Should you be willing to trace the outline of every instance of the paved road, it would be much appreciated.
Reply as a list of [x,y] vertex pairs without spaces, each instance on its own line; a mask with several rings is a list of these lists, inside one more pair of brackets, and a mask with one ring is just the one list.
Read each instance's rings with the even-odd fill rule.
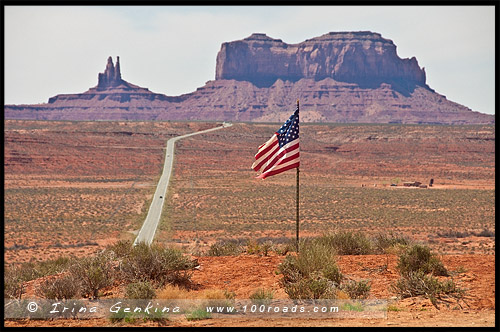
[[181,139],[195,135],[201,134],[221,129],[232,126],[230,123],[223,123],[222,126],[206,130],[171,138],[167,142],[165,162],[162,174],[158,184],[151,204],[147,215],[142,227],[137,236],[134,242],[134,246],[140,242],[144,242],[149,245],[152,243],[155,233],[159,223],[167,189],[169,183],[173,162],[174,150],[175,142]]

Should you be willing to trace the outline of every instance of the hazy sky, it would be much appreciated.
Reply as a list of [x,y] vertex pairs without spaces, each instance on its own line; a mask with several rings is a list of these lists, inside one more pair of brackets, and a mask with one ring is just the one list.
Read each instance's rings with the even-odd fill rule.
[[99,6],[5,6],[5,51],[4,55],[5,104],[25,104],[46,103],[49,97],[65,93],[81,93],[97,85],[97,74],[104,71],[108,56],[120,56],[122,79],[155,92],[173,96],[193,92],[207,81],[215,79],[216,56],[222,43],[242,39],[256,32],[293,44],[334,31],[369,31],[381,33],[384,38],[392,40],[396,44],[398,55],[402,58],[416,57],[421,68],[425,67],[428,85],[451,100],[483,113],[494,114],[495,92],[495,33],[495,6],[249,6],[165,6],[159,7]]

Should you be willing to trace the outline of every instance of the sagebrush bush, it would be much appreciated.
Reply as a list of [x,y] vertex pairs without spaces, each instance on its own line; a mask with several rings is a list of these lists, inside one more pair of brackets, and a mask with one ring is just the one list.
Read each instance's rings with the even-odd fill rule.
[[249,296],[249,299],[253,300],[258,303],[267,303],[271,300],[272,300],[274,296],[274,292],[272,290],[262,289],[264,288],[259,288]]
[[116,258],[122,258],[127,256],[131,253],[133,249],[132,242],[128,240],[121,240],[113,244],[106,247],[106,250],[113,252]]
[[368,297],[371,286],[368,280],[362,280],[358,281],[350,280],[341,285],[340,289],[346,293],[351,299],[365,299]]
[[397,267],[399,270],[401,278],[391,285],[391,289],[402,298],[418,296],[424,296],[430,299],[434,306],[438,307],[437,302],[443,296],[453,297],[459,301],[464,299],[465,294],[465,290],[460,288],[451,280],[440,281],[433,276],[448,276],[449,274],[440,260],[432,253],[428,247],[420,245],[414,245],[408,248],[400,255]]
[[322,243],[334,249],[338,255],[364,255],[372,253],[372,244],[369,238],[363,233],[358,232],[356,233],[348,231],[340,231],[340,232],[329,234],[324,235],[317,240]]
[[391,249],[398,246],[407,246],[411,244],[410,240],[404,237],[394,235],[392,232],[388,234],[384,234],[380,233],[375,236],[374,241],[374,249],[375,253],[392,253]]
[[40,262],[27,262],[23,263],[19,266],[10,267],[5,271],[10,270],[20,280],[24,282],[51,275],[57,274],[65,271],[73,264],[76,259],[62,256],[55,259],[48,260]]
[[28,281],[43,277],[60,273],[68,270],[69,266],[74,263],[76,259],[68,257],[62,256],[55,259],[39,262],[27,262],[20,265],[6,267],[4,274],[4,296],[7,298],[19,298],[23,291],[23,284]]
[[179,250],[174,248],[165,248],[159,245],[153,245],[149,246],[143,243],[136,245],[128,256],[124,258],[121,264],[121,273],[125,279],[134,282],[145,281],[149,281],[155,285],[162,286],[168,283],[179,284],[189,284],[194,263]]
[[66,271],[77,259],[75,258],[62,256],[55,259],[39,262],[35,264],[36,268],[42,276],[52,275]]
[[289,297],[293,299],[308,299],[331,298],[335,297],[335,288],[342,278],[342,276],[336,265],[335,255],[331,248],[319,241],[315,240],[301,241],[299,255],[288,255],[278,267],[279,272],[283,274],[283,278],[281,283]]
[[155,297],[156,293],[154,288],[150,282],[146,281],[147,282],[141,282],[131,283],[127,285],[126,289],[125,296],[130,299],[151,299]]
[[495,237],[495,232],[488,229],[483,229],[481,232],[477,233],[475,233],[476,236],[481,237]]
[[436,278],[423,272],[421,269],[416,271],[411,271],[404,275],[396,282],[391,285],[391,289],[402,298],[405,298],[419,296],[424,296],[430,299],[433,304],[437,307],[437,299],[441,299],[442,295],[447,295],[455,298],[459,300],[464,298],[465,290],[458,287],[452,280],[440,281]]
[[284,285],[284,289],[288,296],[292,299],[331,299],[336,297],[336,289],[332,282],[318,274],[314,274],[309,277],[300,279],[293,283],[288,283]]
[[198,307],[200,308],[196,308],[189,312],[185,314],[186,320],[190,321],[199,320],[210,319],[211,317],[211,313],[206,311],[206,307]]
[[24,291],[23,286],[23,281],[20,276],[16,267],[12,267],[5,270],[4,277],[4,298],[20,299]]
[[341,284],[343,277],[342,272],[341,274],[340,270],[337,265],[332,265],[325,266],[322,270],[322,275],[327,279],[333,282],[335,286],[339,286]]
[[295,282],[299,278],[308,277],[311,273],[324,270],[332,266],[336,266],[335,255],[329,247],[315,240],[309,240],[300,242],[300,250],[298,255],[287,255],[284,260],[279,266],[279,271],[283,274],[286,281],[289,282]]
[[217,241],[217,242],[211,245],[207,254],[209,256],[234,256],[238,255],[243,251],[241,247],[238,243],[231,241]]
[[75,281],[71,275],[66,275],[59,278],[53,278],[46,280],[39,285],[35,291],[37,295],[47,299],[63,300],[67,300],[72,299],[80,295],[79,283],[75,282]]
[[288,252],[292,252],[296,250],[295,245],[290,243],[288,244],[276,244],[274,247],[274,252],[278,255],[283,256],[287,254]]
[[268,256],[270,252],[274,247],[273,243],[270,241],[264,241],[266,242],[260,244],[253,240],[250,240],[247,245],[247,253],[250,254],[254,254],[259,255]]
[[400,255],[397,267],[401,275],[407,275],[408,273],[421,271],[425,274],[430,273],[437,276],[449,276],[448,272],[441,261],[432,253],[429,247],[422,245],[416,244],[410,247],[409,247]]
[[95,256],[87,257],[79,260],[69,268],[70,274],[75,281],[79,283],[82,296],[94,299],[99,298],[99,291],[104,288],[111,286],[114,280],[112,267],[110,257],[101,253]]

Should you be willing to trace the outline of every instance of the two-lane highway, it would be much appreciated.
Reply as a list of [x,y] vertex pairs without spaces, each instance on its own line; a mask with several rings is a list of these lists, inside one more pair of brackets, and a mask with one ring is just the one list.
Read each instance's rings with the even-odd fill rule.
[[134,246],[140,242],[144,242],[149,245],[152,243],[154,236],[160,220],[170,178],[173,165],[174,150],[175,142],[181,139],[196,135],[205,133],[225,128],[232,126],[232,124],[224,122],[222,126],[210,129],[179,136],[172,138],[167,141],[165,163],[163,168],[163,172],[161,176],[154,195],[147,215],[142,227],[137,236],[134,242]]

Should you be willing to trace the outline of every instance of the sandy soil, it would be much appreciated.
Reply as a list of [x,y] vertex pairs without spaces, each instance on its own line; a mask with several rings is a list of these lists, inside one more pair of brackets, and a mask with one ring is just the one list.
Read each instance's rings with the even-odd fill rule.
[[[387,317],[374,319],[306,319],[298,318],[280,319],[216,318],[190,322],[183,317],[175,317],[162,323],[154,322],[143,322],[132,324],[122,323],[113,323],[106,319],[37,321],[23,320],[5,322],[5,326],[84,326],[158,326],[162,324],[169,326],[207,327],[212,326],[239,326],[243,327],[274,326],[391,326],[418,327],[447,326],[490,327],[495,325],[495,273],[494,269],[495,259],[494,255],[446,255],[441,258],[446,267],[452,274],[457,285],[468,290],[465,302],[460,304],[440,302],[439,309],[433,306],[430,300],[421,297],[398,300],[389,290],[389,284],[399,278],[396,269],[397,257],[392,255],[365,255],[363,256],[338,256],[338,265],[343,274],[352,279],[370,279],[372,285],[369,298],[387,300],[392,309],[387,312]],[[199,257],[200,269],[195,271],[192,279],[196,293],[209,289],[228,290],[234,292],[237,298],[246,298],[258,288],[273,289],[275,299],[288,298],[279,284],[280,276],[275,273],[284,256],[271,256],[242,255],[238,256]],[[109,297],[119,296],[121,291],[115,287],[107,293]],[[33,296],[33,285],[40,281],[34,281],[28,286],[26,297]]]
[[[6,192],[5,246],[22,245],[15,249],[6,250],[5,258],[9,262],[48,259],[63,255],[87,256],[122,238],[133,239],[160,172],[165,141],[170,137],[213,127],[211,123],[135,122],[114,122],[5,121],[4,188]],[[394,180],[400,183],[394,190],[429,190],[466,189],[495,190],[495,140],[494,126],[464,126],[450,127],[445,130],[440,126],[385,126],[315,125],[309,124],[301,127],[301,166],[303,183],[320,187],[334,184],[349,187],[387,188]],[[347,319],[210,319],[190,322],[184,318],[160,323],[169,326],[385,326],[495,326],[495,255],[495,241],[495,237],[480,237],[469,235],[463,238],[429,237],[436,229],[413,224],[413,229],[401,227],[399,231],[419,241],[434,241],[429,245],[440,248],[441,258],[448,269],[457,272],[453,277],[459,286],[469,289],[467,303],[462,310],[454,303],[436,308],[428,300],[421,298],[396,300],[387,287],[398,278],[395,255],[339,256],[338,261],[341,272],[354,279],[370,279],[372,283],[371,297],[389,299],[394,310],[388,311],[386,319],[351,320]],[[187,213],[179,220],[192,220],[195,200],[198,214],[207,213],[210,201],[236,193],[235,198],[245,202],[245,189],[248,193],[256,183],[250,166],[257,147],[264,142],[277,127],[273,125],[236,124],[222,132],[180,142],[176,149],[175,182],[173,200]],[[241,255],[233,257],[199,257],[201,268],[195,271],[192,279],[198,293],[208,289],[226,289],[234,292],[239,299],[247,297],[257,288],[274,289],[276,298],[288,297],[279,284],[280,276],[274,273],[284,256]],[[218,238],[235,236],[219,228],[160,230],[158,237],[177,244],[192,246],[193,238],[198,238],[205,249]],[[112,323],[106,319],[95,320],[6,321],[5,326],[131,326],[126,323]],[[476,222],[493,231],[494,208],[488,206],[483,220],[457,218],[457,228]],[[276,229],[261,233],[238,231],[245,237],[293,237],[293,232]],[[261,188],[282,185],[290,187],[290,178],[285,175],[258,183]],[[426,189],[401,187],[403,181],[420,181],[426,185],[431,177],[435,179],[434,186]],[[123,288],[108,289],[107,296],[122,297]],[[26,297],[34,295],[34,286],[42,280],[28,282]],[[123,201],[124,207],[120,216],[116,218],[116,209]],[[158,322],[141,322],[138,326],[158,326]],[[92,240],[89,245],[74,236]],[[245,142],[245,146],[235,146],[234,141]],[[228,202],[238,208],[245,203]],[[319,235],[303,231],[302,236]],[[241,221],[228,218],[235,226]],[[216,220],[226,221],[216,213]],[[240,197],[236,189],[244,189]],[[59,223],[65,223],[59,232]],[[470,231],[464,226],[460,231]]]

